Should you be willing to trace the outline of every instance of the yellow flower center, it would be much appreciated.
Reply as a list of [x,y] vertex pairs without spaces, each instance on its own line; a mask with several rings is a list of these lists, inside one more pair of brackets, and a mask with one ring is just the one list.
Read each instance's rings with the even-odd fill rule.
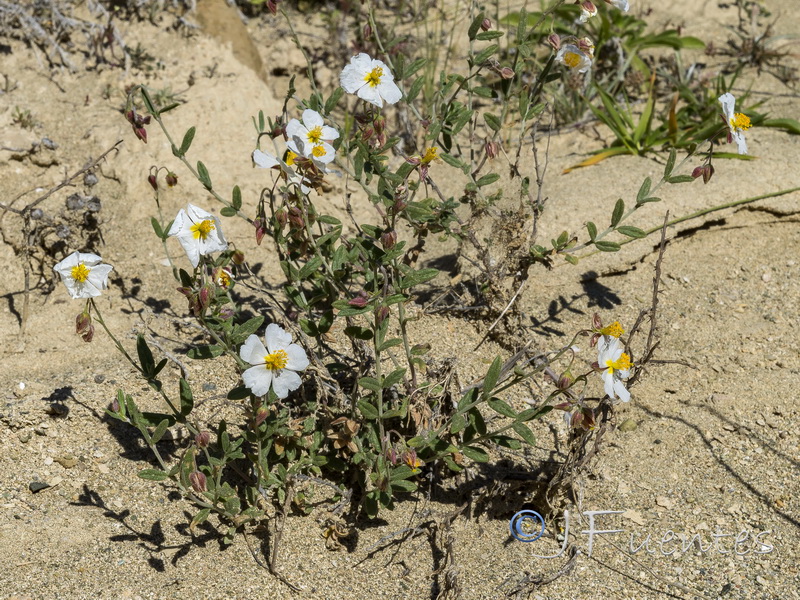
[[326,151],[323,145],[320,144],[313,147],[312,152],[313,156],[318,158],[322,157],[326,155]]
[[232,279],[231,275],[227,271],[223,270],[219,272],[217,279],[217,283],[220,287],[227,288],[231,285]]
[[215,229],[214,223],[211,219],[206,219],[199,223],[192,225],[190,229],[193,233],[194,239],[200,239],[204,242],[206,240],[211,231]]
[[311,144],[315,145],[320,143],[322,138],[322,126],[318,126],[308,131],[307,138]]
[[84,263],[81,263],[71,269],[71,274],[74,280],[81,283],[85,282],[88,278],[90,271],[85,265]]
[[426,149],[426,150],[421,160],[422,164],[429,164],[434,160],[438,159],[438,147],[430,147]]
[[633,366],[631,362],[630,358],[626,353],[622,353],[619,358],[615,361],[610,360],[610,359],[606,361],[606,365],[610,374],[613,374],[614,370],[621,370],[619,371],[629,370]]
[[741,113],[735,113],[733,117],[730,120],[730,125],[734,130],[738,130],[745,131],[752,127],[751,122],[749,117]]
[[571,52],[565,52],[563,59],[565,64],[569,67],[574,69],[574,68],[578,67],[581,61],[581,58],[579,54]]
[[598,331],[602,334],[613,337],[618,338],[624,333],[624,330],[619,322],[616,321]]
[[286,162],[287,166],[292,166],[294,163],[298,155],[292,151],[291,150],[287,152]]
[[288,362],[288,356],[285,350],[281,349],[265,356],[264,357],[265,368],[274,371],[278,371],[285,368]]
[[377,87],[381,82],[381,78],[383,74],[383,69],[380,67],[376,67],[364,77],[364,81],[368,83],[372,87]]

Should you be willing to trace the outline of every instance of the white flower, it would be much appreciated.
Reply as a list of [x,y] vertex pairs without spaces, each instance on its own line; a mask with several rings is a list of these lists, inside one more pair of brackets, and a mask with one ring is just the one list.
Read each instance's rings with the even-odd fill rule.
[[281,165],[281,162],[275,157],[258,149],[255,149],[252,155],[252,160],[257,167],[267,169]]
[[729,129],[728,142],[736,141],[739,154],[747,154],[747,145],[743,132],[751,127],[751,123],[749,117],[741,113],[734,113],[735,103],[735,99],[733,95],[729,93],[725,93],[718,99],[720,103]]
[[102,290],[106,288],[109,274],[113,269],[112,265],[101,264],[101,257],[92,253],[80,253],[76,251],[71,254],[54,266],[54,271],[60,275],[70,294],[73,299],[82,299],[100,296]]
[[572,70],[576,70],[580,73],[584,73],[592,66],[592,59],[588,55],[581,51],[579,47],[573,44],[566,44],[560,48],[556,56],[556,60],[568,67]]
[[389,69],[381,60],[373,59],[363,52],[351,58],[350,64],[346,65],[340,75],[340,84],[347,93],[355,94],[360,98],[380,108],[384,100],[391,105],[397,102],[402,98],[402,93],[394,81],[393,76]]
[[181,209],[168,233],[169,236],[177,237],[194,268],[198,266],[201,255],[207,255],[213,252],[225,250],[228,246],[221,231],[219,218],[189,203],[186,210]]
[[628,12],[629,8],[629,4],[628,0],[605,0],[605,2],[612,5],[620,10],[624,12]]
[[297,372],[308,368],[309,362],[302,347],[292,343],[291,335],[276,324],[272,323],[266,328],[265,337],[266,347],[256,335],[250,335],[240,349],[240,358],[254,366],[243,372],[242,378],[245,385],[256,396],[266,396],[271,386],[279,400],[286,398],[290,392],[299,388],[302,382]]
[[335,158],[335,151],[329,142],[338,138],[339,134],[334,128],[325,126],[322,116],[318,113],[310,109],[305,109],[302,115],[302,123],[296,119],[290,120],[286,127],[286,133],[289,138],[287,146],[295,153],[325,164],[329,163]]
[[610,336],[602,335],[598,347],[599,351],[598,360],[598,366],[602,371],[601,375],[603,379],[605,392],[612,400],[618,398],[624,402],[628,402],[631,397],[623,382],[630,376],[630,370],[633,366],[629,357],[624,351],[618,338]]

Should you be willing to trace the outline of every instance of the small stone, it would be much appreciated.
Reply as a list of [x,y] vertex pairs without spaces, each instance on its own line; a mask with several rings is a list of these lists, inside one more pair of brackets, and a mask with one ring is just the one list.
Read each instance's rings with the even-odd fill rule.
[[18,435],[18,437],[21,443],[26,443],[31,440],[32,435],[29,429],[24,431],[21,431]]
[[767,582],[762,576],[758,575],[757,577],[756,575],[756,581],[759,585],[764,586],[768,585],[767,584]]
[[618,427],[619,431],[624,432],[628,432],[635,431],[638,426],[635,420],[628,418],[623,421]]
[[105,375],[101,374],[98,374],[94,376],[94,382],[98,384],[99,384],[103,383],[105,379]]
[[767,283],[771,281],[772,277],[771,273],[767,272],[763,274],[761,278],[763,282]]
[[42,490],[50,487],[50,485],[46,483],[39,481],[34,481],[29,484],[29,488],[32,493],[37,493]]
[[666,509],[670,510],[675,507],[675,502],[671,499],[665,496],[660,496],[656,498],[656,504]]
[[46,429],[40,426],[41,427],[38,427],[34,428],[34,433],[37,435],[42,436],[46,436],[47,434]]
[[48,456],[44,459],[44,464],[47,466],[52,465],[54,461],[52,457]]
[[99,464],[97,468],[100,473],[105,474],[109,474],[110,472],[110,468],[105,464]]
[[55,462],[59,463],[63,468],[68,469],[73,467],[77,465],[78,459],[71,455],[64,455],[55,458]]
[[205,391],[212,391],[216,390],[216,384],[207,382],[202,384],[202,390]]

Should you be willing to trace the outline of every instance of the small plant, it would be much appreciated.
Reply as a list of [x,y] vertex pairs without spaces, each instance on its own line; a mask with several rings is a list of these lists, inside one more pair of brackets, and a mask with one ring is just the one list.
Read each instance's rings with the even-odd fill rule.
[[40,124],[28,109],[21,109],[16,105],[12,118],[12,123],[26,129],[32,130]]

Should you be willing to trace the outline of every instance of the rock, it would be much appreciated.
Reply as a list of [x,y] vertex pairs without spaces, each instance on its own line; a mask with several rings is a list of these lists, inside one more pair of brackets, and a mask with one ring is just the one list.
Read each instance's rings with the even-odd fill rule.
[[71,455],[64,455],[54,458],[55,462],[59,463],[63,468],[68,469],[73,467],[77,465],[78,459]]
[[637,423],[632,419],[628,418],[623,421],[618,427],[619,431],[624,432],[630,432],[636,430],[638,427]]
[[49,484],[39,481],[34,481],[29,484],[29,488],[32,493],[37,493],[44,489],[51,487]]

